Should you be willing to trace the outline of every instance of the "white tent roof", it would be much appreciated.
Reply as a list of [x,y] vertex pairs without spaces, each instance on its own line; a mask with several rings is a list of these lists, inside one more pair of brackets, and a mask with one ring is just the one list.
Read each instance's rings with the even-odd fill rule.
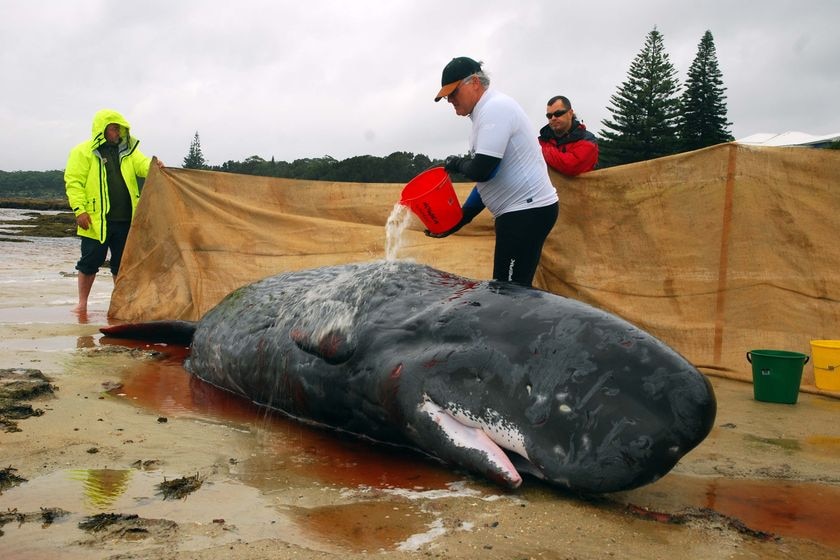
[[780,134],[772,133],[757,133],[741,139],[736,142],[743,144],[767,146],[808,146],[832,142],[840,139],[840,132],[836,133],[818,136],[797,131],[788,131]]

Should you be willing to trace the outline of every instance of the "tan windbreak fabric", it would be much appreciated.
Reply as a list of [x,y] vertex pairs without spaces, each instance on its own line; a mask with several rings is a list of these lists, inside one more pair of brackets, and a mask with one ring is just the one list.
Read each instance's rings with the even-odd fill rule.
[[[781,349],[811,354],[810,339],[840,339],[840,152],[814,149],[750,147],[732,143],[670,157],[592,172],[573,178],[551,174],[560,197],[560,218],[546,244],[534,285],[616,313],[667,342],[707,373],[749,380],[752,372],[744,354],[753,349]],[[237,286],[284,271],[385,258],[386,224],[404,186],[288,180],[200,171],[153,168],[145,184],[108,313],[115,320],[197,319]],[[485,279],[492,275],[493,222],[486,210],[471,224],[447,239],[426,238],[419,220],[412,218],[398,255],[470,278]],[[811,364],[804,368],[803,390],[814,390]],[[455,185],[462,202],[472,185]]]

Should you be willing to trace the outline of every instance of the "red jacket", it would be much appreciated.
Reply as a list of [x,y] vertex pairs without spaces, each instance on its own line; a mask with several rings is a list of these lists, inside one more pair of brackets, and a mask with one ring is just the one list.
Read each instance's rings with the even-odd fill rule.
[[548,125],[541,128],[539,140],[546,163],[553,169],[564,175],[575,176],[592,170],[598,162],[599,150],[596,137],[590,132],[586,130],[585,125],[575,120],[570,132],[562,136],[558,137]]

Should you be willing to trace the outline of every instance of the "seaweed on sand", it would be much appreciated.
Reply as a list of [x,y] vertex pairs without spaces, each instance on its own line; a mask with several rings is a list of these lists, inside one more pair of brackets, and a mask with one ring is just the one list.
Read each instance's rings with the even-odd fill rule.
[[165,480],[157,486],[159,493],[163,495],[164,500],[169,499],[177,499],[184,498],[191,493],[199,489],[203,483],[203,478],[198,474],[171,480]]

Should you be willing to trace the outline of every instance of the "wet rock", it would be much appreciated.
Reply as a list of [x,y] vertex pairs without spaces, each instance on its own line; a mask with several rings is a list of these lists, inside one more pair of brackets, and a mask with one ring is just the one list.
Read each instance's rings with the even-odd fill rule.
[[[34,237],[71,237],[76,235],[77,228],[74,214],[70,212],[64,212],[56,214],[49,214],[38,212],[27,212],[22,219],[5,220],[1,224],[6,231],[4,235]],[[15,240],[14,237],[3,240]]]
[[0,398],[15,400],[25,400],[32,399],[44,394],[51,394],[55,391],[49,380],[40,370],[27,368],[10,368],[8,369],[0,369]]
[[94,541],[79,543],[88,545],[98,542],[121,540],[135,541],[150,538],[162,540],[176,531],[178,527],[177,523],[163,519],[146,519],[134,514],[101,513],[84,519],[79,525],[80,529],[96,535]]
[[0,470],[0,494],[4,490],[19,485],[27,480],[16,475],[17,469],[11,466],[1,469]]
[[0,427],[7,432],[21,432],[16,421],[34,416],[39,416],[43,414],[43,410],[35,408],[23,401],[39,398],[44,395],[52,395],[55,390],[49,379],[40,370],[26,368],[12,368],[8,369],[0,369]]

